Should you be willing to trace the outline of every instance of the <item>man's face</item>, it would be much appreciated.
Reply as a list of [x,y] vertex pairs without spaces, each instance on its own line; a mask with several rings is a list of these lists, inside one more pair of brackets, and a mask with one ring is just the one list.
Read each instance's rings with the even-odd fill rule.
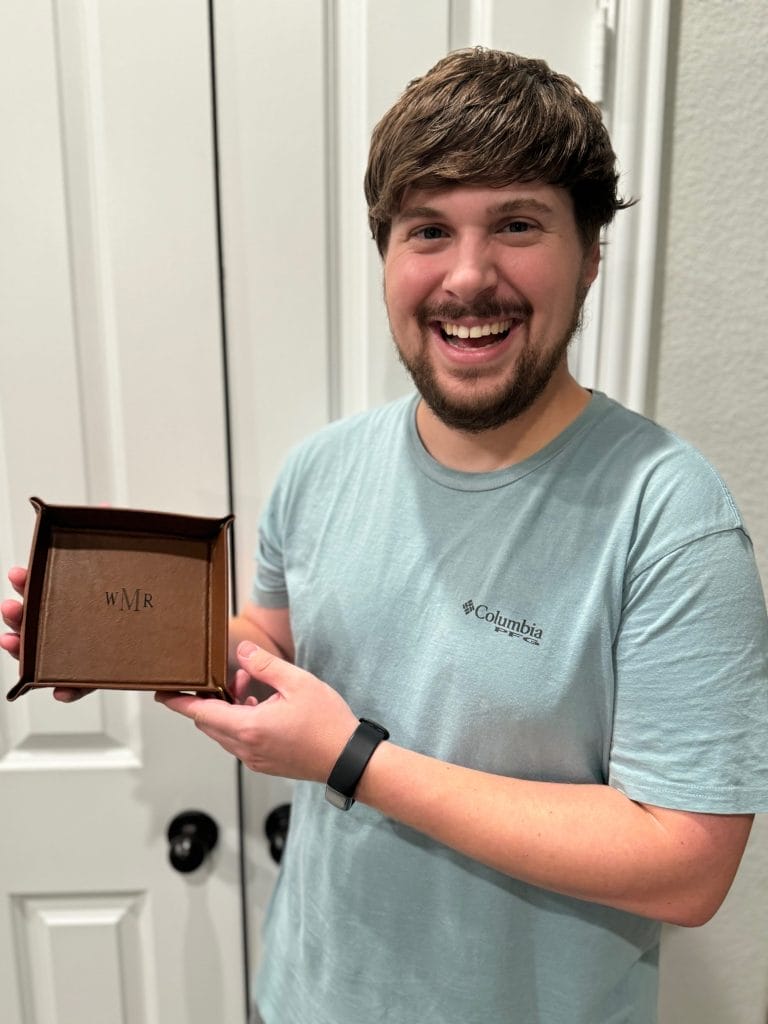
[[451,428],[473,432],[496,428],[528,410],[545,388],[567,378],[566,353],[588,289],[597,274],[599,255],[597,243],[585,252],[575,222],[570,195],[560,187],[519,182],[502,188],[459,186],[439,191],[409,190],[392,226],[384,261],[385,298],[392,332],[400,356],[428,406]]

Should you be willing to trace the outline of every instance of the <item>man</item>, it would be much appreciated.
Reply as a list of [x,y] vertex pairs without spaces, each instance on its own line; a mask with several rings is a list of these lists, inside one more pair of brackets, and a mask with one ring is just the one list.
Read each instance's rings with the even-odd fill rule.
[[[599,1024],[654,1021],[660,921],[696,926],[714,914],[733,880],[755,811],[768,809],[766,658],[768,626],[747,534],[726,488],[701,456],[664,430],[577,385],[565,358],[587,292],[599,270],[599,232],[620,208],[614,156],[597,108],[544,64],[491,50],[452,53],[410,86],[375,129],[365,184],[372,230],[382,256],[386,303],[395,344],[419,391],[416,396],[330,426],[292,452],[263,517],[253,602],[232,622],[235,706],[185,696],[157,696],[256,771],[296,778],[291,831],[270,913],[256,999],[265,1024],[444,1024]],[[251,677],[273,688],[271,696],[250,697]]]

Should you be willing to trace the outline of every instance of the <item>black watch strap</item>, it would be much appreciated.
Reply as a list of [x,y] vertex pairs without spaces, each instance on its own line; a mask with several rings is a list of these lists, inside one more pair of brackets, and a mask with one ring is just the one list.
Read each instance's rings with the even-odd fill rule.
[[326,788],[326,799],[341,810],[348,810],[354,802],[354,794],[361,777],[372,755],[380,743],[389,738],[389,732],[382,725],[361,717],[360,723],[342,751],[328,778]]

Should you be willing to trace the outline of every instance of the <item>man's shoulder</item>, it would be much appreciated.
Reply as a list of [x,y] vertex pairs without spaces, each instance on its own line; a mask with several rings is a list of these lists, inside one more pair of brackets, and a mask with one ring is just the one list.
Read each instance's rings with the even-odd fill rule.
[[734,529],[745,529],[744,522],[726,483],[716,468],[700,450],[668,428],[603,396],[604,415],[597,424],[591,440],[593,465],[609,489],[619,494],[618,503],[623,513],[632,519],[636,550],[655,550],[661,546],[672,548],[706,536]]
[[416,397],[409,395],[371,409],[365,410],[331,421],[296,444],[287,455],[286,468],[293,472],[307,471],[310,467],[330,463],[337,465],[356,461],[363,455],[370,461],[379,452],[391,452],[393,444],[406,436]]
[[697,488],[711,489],[733,502],[724,480],[710,460],[694,445],[667,427],[640,413],[636,412],[601,394],[599,407],[603,415],[596,419],[596,430],[591,442],[616,450],[621,461],[629,468],[649,478],[687,481]]
[[413,394],[404,396],[381,405],[356,412],[331,421],[306,439],[308,444],[337,443],[341,438],[345,440],[378,432],[382,429],[399,429],[405,423],[417,397]]

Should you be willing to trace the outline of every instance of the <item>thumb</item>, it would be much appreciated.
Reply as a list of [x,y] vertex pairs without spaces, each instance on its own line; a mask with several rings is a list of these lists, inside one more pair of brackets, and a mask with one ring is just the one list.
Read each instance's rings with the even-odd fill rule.
[[301,669],[249,641],[243,641],[238,645],[237,656],[240,664],[252,677],[265,683],[284,695],[288,695],[297,685],[299,676],[303,674]]

